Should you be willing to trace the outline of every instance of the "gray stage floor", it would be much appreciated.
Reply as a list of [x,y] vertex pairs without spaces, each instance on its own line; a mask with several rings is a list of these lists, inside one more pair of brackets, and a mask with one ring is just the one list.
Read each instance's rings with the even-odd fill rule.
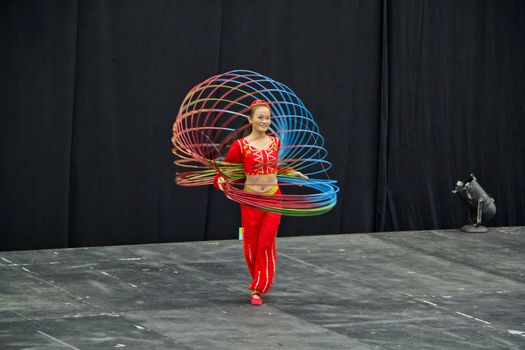
[[525,349],[525,227],[491,229],[488,234],[466,234],[455,231],[424,231],[280,238],[278,242],[278,270],[274,288],[260,308],[249,305],[247,285],[248,281],[239,241],[184,243],[12,252],[0,252],[0,349],[362,349]]

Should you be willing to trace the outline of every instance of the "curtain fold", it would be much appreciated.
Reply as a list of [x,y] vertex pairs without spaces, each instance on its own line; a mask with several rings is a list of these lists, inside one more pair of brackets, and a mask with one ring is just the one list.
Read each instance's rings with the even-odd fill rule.
[[381,74],[380,93],[381,95],[379,113],[378,148],[378,162],[376,196],[375,218],[374,231],[381,231],[385,230],[385,225],[387,205],[388,177],[388,155],[389,141],[388,137],[389,125],[389,55],[389,4],[388,0],[382,0],[381,43]]

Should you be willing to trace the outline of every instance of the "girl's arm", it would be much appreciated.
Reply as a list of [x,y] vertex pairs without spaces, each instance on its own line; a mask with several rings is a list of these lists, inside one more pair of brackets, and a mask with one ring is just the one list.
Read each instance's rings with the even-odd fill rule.
[[[231,145],[227,155],[223,161],[233,163],[242,163],[243,159],[242,158],[242,154],[239,140],[235,140]],[[221,173],[218,172],[215,176],[213,183],[214,187],[222,191],[225,180]]]
[[[289,166],[278,166],[277,173],[279,175],[284,175],[296,177],[300,177],[308,180],[308,176],[305,175]],[[277,152],[279,152],[280,146],[280,139],[276,137],[277,141]]]

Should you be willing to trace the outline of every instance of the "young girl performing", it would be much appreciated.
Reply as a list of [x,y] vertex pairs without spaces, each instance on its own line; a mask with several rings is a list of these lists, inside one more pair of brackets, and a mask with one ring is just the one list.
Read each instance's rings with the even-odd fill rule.
[[[177,184],[183,186],[206,186],[212,183],[230,199],[241,204],[242,225],[244,230],[243,246],[246,263],[251,276],[251,281],[248,286],[252,292],[251,301],[254,305],[262,305],[262,296],[270,290],[274,278],[276,258],[275,243],[281,215],[302,216],[320,215],[329,211],[337,204],[338,181],[330,179],[308,178],[294,168],[302,171],[312,177],[325,173],[331,167],[324,144],[324,139],[311,113],[293,91],[283,84],[256,72],[244,70],[235,70],[213,76],[194,86],[184,98],[173,127],[173,152],[177,159],[174,163],[185,171],[177,171],[176,178]],[[233,140],[225,158],[221,158],[222,150]],[[290,193],[281,194],[279,186],[287,185]],[[240,119],[249,123],[239,128],[237,124]],[[248,133],[237,134],[235,130]],[[270,102],[262,99],[272,98]]]
[[[271,115],[269,103],[264,100],[255,100],[251,103],[248,121],[251,126],[251,131],[248,136],[235,140],[224,161],[243,164],[246,177],[243,191],[252,192],[264,195],[277,195],[281,193],[278,184],[277,178],[280,142],[279,138],[267,134],[271,123]],[[243,230],[243,241],[244,255],[252,280],[248,287],[251,291],[251,304],[256,305],[262,305],[262,295],[268,292],[272,285],[275,271],[276,257],[276,249],[275,244],[278,228],[281,218],[281,214],[261,210],[241,203],[241,218]],[[218,174],[215,178],[214,185],[223,191],[228,184],[224,178]],[[307,178],[306,176],[296,170],[287,170],[287,174]]]

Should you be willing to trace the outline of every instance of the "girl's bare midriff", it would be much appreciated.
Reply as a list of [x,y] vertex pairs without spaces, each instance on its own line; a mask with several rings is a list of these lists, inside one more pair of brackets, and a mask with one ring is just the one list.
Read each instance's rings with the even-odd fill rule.
[[249,175],[247,174],[246,176],[245,189],[249,191],[261,193],[267,192],[273,188],[278,184],[276,174]]

